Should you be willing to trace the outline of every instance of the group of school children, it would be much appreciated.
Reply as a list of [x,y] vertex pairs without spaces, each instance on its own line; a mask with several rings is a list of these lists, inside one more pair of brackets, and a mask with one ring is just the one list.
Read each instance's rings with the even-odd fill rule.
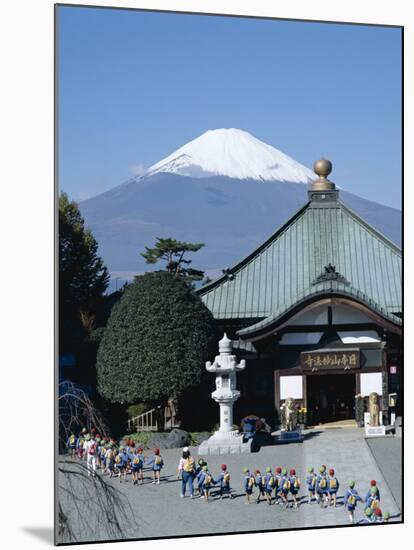
[[[243,483],[247,504],[254,502],[258,503],[263,499],[270,505],[274,503],[283,505],[287,508],[291,506],[298,509],[300,502],[299,494],[301,483],[294,468],[289,470],[279,467],[273,473],[271,468],[267,467],[264,476],[259,469],[252,472],[247,468],[243,468],[244,478]],[[307,495],[307,501],[310,505],[314,501],[323,508],[334,507],[338,506],[337,497],[340,484],[333,468],[327,469],[326,465],[322,465],[317,474],[313,467],[309,467],[306,479]],[[355,511],[358,502],[362,502],[364,506],[364,518],[361,523],[376,523],[389,522],[389,512],[382,513],[380,506],[380,494],[375,480],[371,480],[371,486],[365,498],[361,497],[355,488],[355,482],[350,480],[343,501],[343,505],[346,509],[351,523],[355,522]],[[289,495],[292,495],[293,502],[289,502]],[[256,488],[255,496],[253,494]]]
[[84,427],[77,438],[73,433],[69,436],[67,444],[68,450],[72,458],[76,457],[86,461],[89,476],[95,476],[97,469],[101,470],[103,474],[108,474],[110,478],[118,476],[120,482],[127,479],[127,474],[131,474],[133,484],[144,483],[143,467],[147,466],[151,467],[152,473],[152,483],[160,485],[160,474],[164,464],[163,459],[158,448],[154,449],[152,456],[145,457],[141,446],[136,447],[132,440],[128,440],[125,446],[118,446],[115,441],[105,437],[101,437],[93,428],[89,434]]
[[[144,457],[143,448],[128,439],[125,446],[117,446],[116,442],[106,437],[102,438],[94,429],[89,434],[84,427],[78,436],[70,435],[67,442],[68,452],[73,456],[86,461],[89,475],[95,476],[97,468],[111,477],[118,476],[120,482],[127,479],[127,474],[131,474],[133,484],[144,483],[143,466],[151,467],[153,484],[160,485],[160,476],[164,461],[158,448],[154,449],[152,456]],[[263,475],[258,468],[252,472],[247,468],[243,469],[243,485],[246,504],[260,503],[262,499],[270,505],[274,503],[283,505],[287,508],[291,507],[298,508],[301,501],[299,495],[301,483],[294,468],[289,469],[278,467],[274,471],[268,466]],[[177,478],[181,478],[181,497],[185,497],[186,489],[188,483],[191,498],[199,497],[209,503],[212,487],[219,486],[218,497],[222,499],[227,496],[230,500],[234,498],[230,484],[230,474],[225,463],[221,465],[219,474],[215,480],[205,460],[201,457],[196,464],[187,446],[185,446],[178,467]],[[338,506],[337,497],[340,484],[333,468],[328,469],[323,464],[317,473],[309,466],[306,477],[307,501],[310,505],[314,501],[324,508]],[[355,512],[358,502],[364,503],[364,518],[359,523],[380,523],[389,521],[389,513],[380,511],[380,493],[375,480],[371,480],[371,486],[365,498],[361,497],[355,487],[355,482],[350,480],[343,499],[343,505],[346,509],[351,523],[355,522]]]

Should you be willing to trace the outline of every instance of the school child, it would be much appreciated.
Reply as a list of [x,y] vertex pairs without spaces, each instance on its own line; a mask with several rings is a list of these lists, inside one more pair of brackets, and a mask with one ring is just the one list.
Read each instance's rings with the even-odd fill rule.
[[296,474],[296,473],[295,469],[291,469],[290,472],[290,491],[293,497],[294,504],[292,505],[296,508],[298,508],[298,500],[297,496],[300,488],[300,481]]
[[117,473],[118,473],[120,482],[121,482],[121,476],[123,475],[125,481],[127,480],[126,477],[127,472],[128,456],[125,451],[125,449],[122,445],[119,449],[119,453],[116,455],[115,460],[115,466]]
[[76,449],[79,459],[82,459],[84,456],[84,448],[86,433],[87,432],[86,428],[83,428],[79,434],[77,439],[76,442]]
[[142,471],[142,467],[143,465],[142,461],[142,457],[143,456],[138,453],[138,449],[135,449],[132,455],[131,464],[131,471],[133,484],[135,485],[138,483],[138,479],[140,471]]
[[275,478],[270,467],[267,467],[263,485],[264,485],[264,491],[266,499],[269,505],[273,504],[272,503],[272,494],[275,484]]
[[282,471],[281,467],[277,467],[275,470],[275,495],[274,493],[275,499],[275,504],[279,504],[280,500],[281,477],[282,477],[281,473]]
[[335,476],[335,472],[333,468],[332,467],[329,471],[328,486],[328,493],[329,505],[334,505],[335,508],[337,504],[337,494],[339,487],[339,482],[337,478]]
[[136,451],[136,456],[139,460],[137,472],[137,484],[139,479],[140,480],[140,484],[144,484],[144,481],[143,468],[145,460],[142,447],[138,447]]
[[230,482],[230,473],[228,472],[226,464],[222,464],[221,467],[221,472],[218,481],[220,484],[220,499],[223,499],[224,494],[228,495],[230,499],[234,499],[234,495],[231,493]]
[[250,498],[253,492],[253,489],[255,485],[255,479],[248,468],[244,468],[243,470],[244,476],[243,485],[246,497],[245,504],[249,504],[251,503]]
[[380,502],[378,496],[378,489],[376,486],[372,486],[370,490],[370,496],[366,499],[365,500],[365,504],[364,509],[368,508],[368,507],[374,510],[380,507]]
[[203,496],[202,485],[202,481],[200,481],[201,477],[202,471],[203,466],[207,464],[204,459],[200,458],[197,463],[197,464],[195,472],[195,477],[197,481],[197,491],[199,496]]
[[318,477],[314,471],[314,467],[308,467],[307,472],[308,470],[308,476],[307,474],[306,480],[308,492],[308,501],[309,505],[312,501],[314,497],[315,499],[317,477]]
[[86,456],[88,472],[88,476],[92,475],[94,478],[96,474],[97,460],[96,462],[97,454],[97,442],[93,437],[87,436],[85,446],[84,444],[84,449]]
[[74,459],[76,455],[76,437],[72,432],[68,438],[67,443],[68,454],[69,453],[72,459]]
[[102,462],[103,458],[102,454],[104,447],[104,439],[98,438],[97,436],[96,440],[97,444],[96,464],[97,469],[101,469],[102,467]]
[[156,448],[153,455],[146,463],[146,465],[152,466],[152,470],[153,478],[152,484],[160,484],[160,472],[164,465],[164,462],[161,455],[160,454],[160,449]]
[[385,511],[382,515],[382,522],[384,523],[388,523],[390,518],[390,513],[387,511]]
[[379,501],[380,499],[380,492],[378,486],[377,488],[377,484],[376,480],[371,480],[370,483],[370,487],[366,495],[365,500],[366,501],[368,500],[371,495],[371,491],[372,487],[376,487],[378,492],[377,494],[378,498]]
[[115,473],[115,452],[113,448],[112,442],[110,442],[105,453],[105,467],[104,474],[106,473],[110,474],[109,475],[111,479]]
[[260,470],[256,469],[254,473],[255,485],[257,488],[257,492],[256,503],[258,504],[260,501],[260,497],[264,497],[265,499],[264,484],[264,478],[261,474]]
[[280,482],[281,486],[280,493],[282,501],[287,509],[289,506],[288,495],[291,487],[290,478],[287,472],[286,468],[283,468],[281,472],[281,478]]
[[209,472],[208,467],[207,465],[204,465],[202,469],[202,486],[203,496],[200,498],[205,498],[205,499],[208,504],[210,492],[212,486],[216,484],[216,482],[213,478],[212,474]]
[[364,510],[364,518],[359,521],[358,523],[361,524],[367,523],[372,524],[370,523],[375,523],[375,517],[371,508],[370,509],[369,507]]
[[354,524],[354,512],[357,506],[357,502],[362,500],[355,488],[355,483],[352,479],[348,484],[348,489],[345,494],[344,499],[344,505],[347,509],[349,517],[349,521]]
[[319,474],[316,481],[316,486],[317,502],[323,507],[328,506],[328,482],[326,474],[326,466],[322,465],[319,469]]

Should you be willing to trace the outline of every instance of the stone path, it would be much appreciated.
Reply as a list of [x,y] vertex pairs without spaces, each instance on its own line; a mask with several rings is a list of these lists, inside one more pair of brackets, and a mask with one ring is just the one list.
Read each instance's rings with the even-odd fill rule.
[[[246,455],[208,456],[209,467],[214,476],[219,473],[221,464],[225,461],[231,474],[231,482],[236,498],[220,500],[214,497],[208,504],[202,499],[179,498],[181,482],[176,479],[176,469],[180,454],[180,450],[166,450],[162,452],[166,465],[163,471],[164,479],[159,486],[151,484],[150,472],[146,472],[146,484],[134,486],[129,477],[127,482],[119,484],[118,479],[112,480],[130,500],[138,527],[134,532],[128,532],[128,537],[141,538],[234,532],[249,532],[257,530],[272,530],[319,526],[332,526],[348,524],[347,513],[342,506],[323,510],[315,503],[310,505],[304,502],[298,509],[286,509],[280,505],[269,505],[265,503],[245,505],[242,487],[243,467],[265,470],[265,466],[295,468],[302,481],[302,495],[307,494],[304,482],[307,467],[311,465],[317,468],[323,463],[330,467],[334,467],[340,483],[339,496],[343,496],[349,479],[354,479],[359,493],[365,497],[371,479],[376,479],[381,492],[381,507],[383,511],[389,511],[393,521],[400,521],[399,509],[364,439],[362,430],[343,428],[307,433],[305,442],[264,447],[259,452]],[[363,518],[363,507],[359,504],[356,514],[357,521]],[[193,454],[197,458],[197,448],[191,448]]]
[[386,438],[370,438],[367,442],[376,461],[390,489],[399,508],[402,509],[402,479],[401,475],[402,465],[402,438],[388,437]]

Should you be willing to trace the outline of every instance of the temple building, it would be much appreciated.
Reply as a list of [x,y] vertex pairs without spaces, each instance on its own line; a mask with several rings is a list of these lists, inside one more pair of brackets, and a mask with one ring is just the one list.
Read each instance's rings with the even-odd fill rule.
[[278,412],[285,399],[292,396],[300,407],[307,410],[307,424],[314,424],[355,418],[355,395],[366,397],[375,390],[382,397],[381,406],[384,425],[390,422],[390,407],[401,404],[402,348],[402,250],[340,201],[340,192],[328,178],[332,168],[330,161],[322,159],[314,163],[314,170],[318,177],[308,190],[308,202],[265,242],[235,266],[225,271],[222,277],[201,288],[198,292],[206,306],[210,309],[220,329],[233,339],[239,359],[246,359],[247,367],[237,380],[241,395],[236,410],[236,418],[248,414],[256,414],[277,423]]

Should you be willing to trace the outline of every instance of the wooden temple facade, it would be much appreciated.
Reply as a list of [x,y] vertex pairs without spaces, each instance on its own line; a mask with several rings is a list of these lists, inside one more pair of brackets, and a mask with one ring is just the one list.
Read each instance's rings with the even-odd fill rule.
[[247,368],[238,381],[241,392],[236,411],[236,418],[249,414],[263,416],[277,424],[279,408],[287,397],[293,397],[299,406],[307,410],[307,422],[311,424],[355,418],[355,395],[366,397],[374,390],[381,396],[384,423],[390,422],[389,405],[401,404],[402,380],[402,258],[400,249],[339,200],[339,191],[328,178],[332,165],[325,159],[315,162],[315,172],[319,176],[308,191],[309,201],[265,242],[238,264],[227,270],[221,278],[203,287],[198,291],[203,301],[212,312],[221,330],[234,340],[238,355],[247,360]]

